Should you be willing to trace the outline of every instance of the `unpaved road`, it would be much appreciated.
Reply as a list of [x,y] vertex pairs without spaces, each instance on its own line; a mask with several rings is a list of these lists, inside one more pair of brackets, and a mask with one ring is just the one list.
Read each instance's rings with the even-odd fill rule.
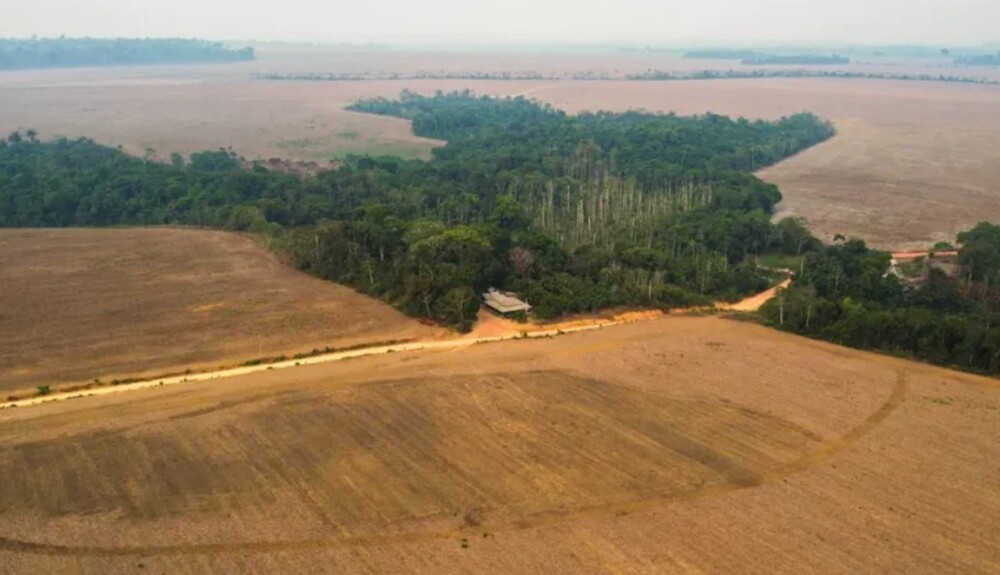
[[[150,388],[230,378],[254,373],[398,352],[452,349],[521,338],[535,339],[598,329],[662,317],[662,312],[652,311],[629,312],[602,319],[580,319],[551,324],[520,324],[493,316],[487,312],[481,312],[481,319],[476,329],[466,337],[433,341],[423,341],[370,347],[252,366],[245,366],[213,371],[154,378],[138,382],[50,394],[0,403],[0,409],[32,406],[58,401],[111,394]],[[725,311],[754,312],[791,283],[789,279],[774,287],[733,304],[719,303],[715,308]],[[694,311],[708,311],[701,308],[671,310],[673,315]]]
[[520,333],[489,337],[467,337],[435,341],[415,342],[365,348],[355,350],[318,355],[313,357],[252,366],[245,366],[216,371],[157,378],[128,384],[98,387],[92,389],[60,393],[1,403],[0,408],[24,407],[57,401],[104,395],[157,387],[229,378],[261,372],[344,360],[374,355],[379,355],[397,352],[452,349],[521,338],[545,338],[563,334],[604,328],[625,323],[625,321],[613,320],[569,327],[561,327],[543,330],[524,331]]
[[892,252],[892,259],[897,260],[911,260],[928,257],[933,253],[935,257],[957,257],[959,253],[957,250],[948,250],[944,251],[908,251]]

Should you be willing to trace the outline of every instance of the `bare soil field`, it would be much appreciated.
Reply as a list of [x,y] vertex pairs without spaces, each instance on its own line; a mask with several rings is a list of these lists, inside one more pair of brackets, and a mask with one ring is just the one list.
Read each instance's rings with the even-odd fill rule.
[[[675,54],[644,52],[470,52],[369,50],[354,48],[326,50],[260,49],[260,60],[246,64],[137,68],[27,71],[0,73],[0,132],[36,127],[43,136],[88,136],[140,155],[151,149],[160,157],[228,146],[250,159],[276,157],[325,163],[351,153],[393,154],[425,158],[439,142],[414,137],[404,121],[345,112],[342,107],[362,97],[395,96],[404,88],[424,93],[464,89],[498,95],[524,94],[572,111],[639,108],[684,113],[717,113],[767,119],[809,110],[834,121],[840,133],[835,139],[762,172],[762,177],[779,185],[786,198],[780,215],[803,215],[823,240],[838,234],[860,237],[885,249],[923,249],[983,220],[1000,218],[1000,86],[846,79],[775,79],[687,82],[621,82],[424,80],[355,82],[277,82],[251,79],[259,73],[300,73],[534,71],[544,74],[589,71],[619,75],[653,69],[676,71],[740,68],[730,62],[686,60]],[[856,71],[994,76],[1000,72],[990,69],[949,67],[938,61],[903,64],[889,60],[850,65]]]
[[438,332],[407,318],[386,305],[341,286],[310,277],[284,265],[247,238],[228,233],[187,229],[150,228],[102,230],[0,230],[0,393],[42,386],[141,376],[210,368],[274,355],[430,336]]
[[105,144],[123,146],[128,152],[141,156],[152,150],[159,159],[168,159],[172,152],[188,153],[229,147],[248,159],[279,158],[326,163],[352,153],[383,154],[426,158],[438,141],[414,137],[407,121],[349,112],[342,109],[357,99],[355,92],[334,84],[284,84],[243,80],[236,82],[194,82],[161,85],[144,81],[126,85],[98,85],[0,89],[0,127],[6,133],[15,129],[35,128],[44,136],[88,137]]
[[1000,569],[1000,386],[996,381],[813,342],[753,325],[714,318],[668,318],[549,339],[478,345],[456,351],[408,352],[260,373],[223,382],[151,389],[0,412],[0,467],[6,479],[0,494],[0,573],[123,573],[128,572],[545,573],[993,573]]

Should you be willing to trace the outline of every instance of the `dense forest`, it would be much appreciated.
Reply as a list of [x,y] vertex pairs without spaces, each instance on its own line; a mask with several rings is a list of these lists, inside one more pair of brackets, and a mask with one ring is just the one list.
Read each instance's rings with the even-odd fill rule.
[[992,375],[1000,375],[1000,226],[984,223],[958,236],[960,273],[952,276],[929,264],[925,280],[915,284],[901,281],[890,269],[890,254],[869,249],[861,240],[838,242],[808,255],[791,287],[766,305],[762,312],[765,318],[778,328],[862,349],[870,349],[913,357],[939,364]]
[[634,112],[569,115],[529,100],[476,97],[468,92],[424,97],[405,92],[399,100],[368,100],[353,105],[354,110],[407,118],[418,135],[448,140],[429,161],[354,156],[337,169],[306,178],[257,168],[244,170],[239,159],[224,151],[200,153],[165,164],[139,159],[85,139],[40,142],[34,132],[12,134],[0,147],[0,226],[83,226],[185,224],[259,232],[303,270],[387,300],[408,313],[467,328],[478,309],[478,293],[491,286],[516,290],[545,318],[624,305],[667,307],[735,298],[765,287],[769,280],[749,260],[764,250],[800,251],[808,232],[796,220],[771,225],[771,208],[781,199],[778,190],[751,173],[832,136],[832,126],[805,113],[773,122],[737,120],[715,115],[685,117]]
[[245,61],[254,59],[254,50],[249,47],[237,50],[226,49],[222,44],[199,40],[181,39],[102,39],[61,37],[57,38],[23,39],[0,39],[0,70],[160,64]]

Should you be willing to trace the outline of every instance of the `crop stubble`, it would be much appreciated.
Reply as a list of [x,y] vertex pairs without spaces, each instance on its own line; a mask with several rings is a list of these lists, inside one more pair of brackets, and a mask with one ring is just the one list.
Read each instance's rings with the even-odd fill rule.
[[139,561],[169,569],[272,571],[307,568],[334,571],[498,572],[573,571],[726,571],[845,572],[869,570],[990,572],[1000,559],[993,544],[1000,524],[1000,499],[995,488],[1000,390],[994,381],[812,342],[749,325],[716,319],[675,317],[539,341],[514,341],[450,351],[393,354],[242,377],[226,383],[202,384],[67,402],[0,414],[0,465],[10,479],[0,497],[0,564],[30,570],[71,560],[84,571],[126,571]]
[[431,336],[437,332],[409,319],[387,305],[340,286],[311,277],[288,267],[247,238],[224,232],[175,228],[131,229],[0,230],[0,391],[8,392],[45,385],[82,384],[99,377],[103,382],[145,375],[153,376],[228,365],[267,356],[287,355],[319,349]]

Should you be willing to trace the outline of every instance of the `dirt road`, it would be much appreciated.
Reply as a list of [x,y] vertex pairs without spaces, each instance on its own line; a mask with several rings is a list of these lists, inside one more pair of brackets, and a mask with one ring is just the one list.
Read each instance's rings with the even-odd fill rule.
[[564,334],[592,330],[627,323],[627,319],[609,321],[531,331],[523,330],[514,334],[508,334],[490,337],[465,337],[436,341],[417,342],[365,348],[267,364],[237,367],[223,370],[158,378],[127,384],[39,396],[0,404],[0,409],[31,406],[58,401],[111,394],[157,387],[229,378],[261,372],[337,361],[375,355],[380,355],[398,352],[451,349],[468,347],[474,345],[523,338],[546,338]]
[[912,260],[929,257],[932,253],[936,257],[958,257],[958,251],[954,250],[947,250],[945,251],[908,251],[892,252],[892,259],[897,260]]
[[[522,324],[497,317],[482,310],[476,329],[467,336],[436,341],[424,341],[363,348],[265,364],[237,367],[221,370],[154,378],[139,382],[58,393],[21,399],[0,403],[0,409],[32,406],[47,403],[173,385],[230,378],[254,373],[398,352],[452,349],[516,339],[550,338],[559,335],[599,329],[662,317],[663,313],[657,310],[648,310],[621,313],[607,318],[597,319],[577,319],[551,324]],[[790,283],[790,279],[761,293],[732,304],[721,303],[716,305],[716,310],[750,312],[756,311]],[[672,310],[674,315],[694,311],[708,311],[700,308]]]

